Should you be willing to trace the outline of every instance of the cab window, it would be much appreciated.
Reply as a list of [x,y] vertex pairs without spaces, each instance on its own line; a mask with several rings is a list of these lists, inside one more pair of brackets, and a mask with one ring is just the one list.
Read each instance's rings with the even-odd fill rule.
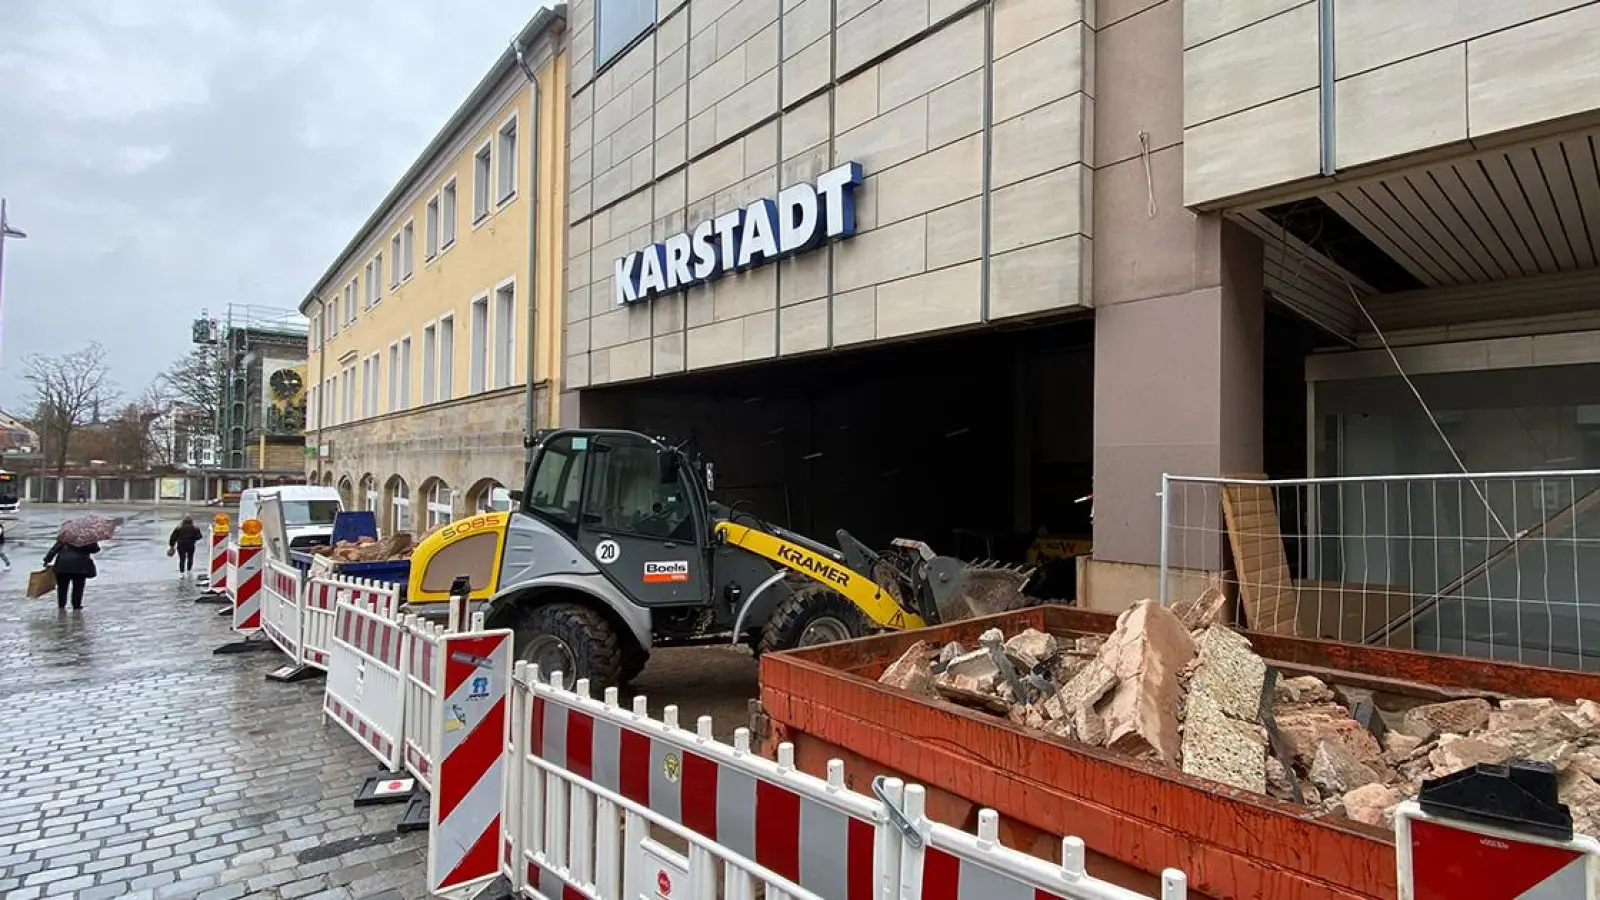
[[588,448],[589,438],[585,436],[564,435],[555,437],[545,443],[536,462],[525,502],[529,509],[559,522],[574,526],[578,524],[584,456]]
[[685,492],[676,476],[666,483],[661,480],[657,445],[633,436],[609,435],[598,439],[585,496],[585,527],[601,532],[616,532],[664,540],[693,541],[692,511]]

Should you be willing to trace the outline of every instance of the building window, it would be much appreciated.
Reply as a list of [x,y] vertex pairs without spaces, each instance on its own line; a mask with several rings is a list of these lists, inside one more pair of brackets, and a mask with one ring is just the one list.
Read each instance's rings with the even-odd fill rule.
[[398,232],[391,238],[390,247],[391,262],[390,271],[390,282],[391,288],[398,287],[401,279],[401,236]]
[[388,412],[397,412],[400,408],[399,402],[400,398],[400,368],[399,345],[397,341],[389,345],[388,378]]
[[410,408],[411,402],[411,396],[410,392],[412,369],[412,340],[409,335],[401,339],[400,346],[400,404],[402,409]]
[[379,496],[375,478],[369,475],[364,477],[361,482],[361,498],[364,502],[362,509],[376,513],[379,511]]
[[366,398],[367,416],[377,416],[380,411],[380,387],[379,382],[381,371],[381,362],[379,353],[375,352],[367,358],[368,372],[364,385]]
[[320,349],[322,345],[322,340],[321,327],[322,329],[321,317],[320,313],[312,312],[309,317],[310,326],[308,330],[310,349],[313,351]]
[[308,426],[313,430],[321,429],[322,421],[319,399],[319,385],[311,385],[307,391]]
[[411,530],[412,522],[408,487],[403,479],[395,478],[392,488],[391,506],[393,531],[398,532]]
[[427,496],[427,513],[426,526],[430,529],[446,524],[451,520],[454,495],[453,491],[444,481],[436,481]]
[[456,236],[456,225],[458,212],[457,205],[457,192],[455,179],[453,177],[444,187],[441,192],[440,208],[441,222],[440,249],[447,249],[454,243]]
[[486,141],[474,155],[474,178],[473,219],[474,223],[481,221],[487,216],[490,208],[490,200],[492,169],[492,144]]
[[374,273],[374,261],[368,261],[364,268],[364,283],[365,291],[363,297],[363,307],[370,310],[374,302],[374,288],[376,280]]
[[504,387],[513,383],[515,339],[515,283],[508,283],[497,287],[494,297],[494,387]]
[[499,203],[505,203],[514,196],[517,186],[517,121],[514,117],[501,125],[497,138],[498,148],[497,199]]
[[384,264],[383,252],[378,252],[375,256],[373,265],[374,269],[372,281],[372,289],[373,305],[377,305],[382,300],[382,287]]
[[338,412],[338,376],[334,375],[326,381],[324,395],[324,405],[326,414],[325,418],[328,425],[333,426],[339,424],[337,416]]
[[656,0],[597,0],[595,14],[595,64],[597,69],[605,65],[626,48],[643,32],[655,24]]
[[355,322],[358,316],[357,300],[358,296],[358,279],[352,279],[345,289],[345,321],[347,325]]
[[425,222],[425,261],[429,261],[438,255],[439,248],[440,226],[440,198],[436,196],[429,200],[426,207]]
[[357,387],[355,373],[355,367],[351,365],[343,370],[344,381],[343,412],[343,421],[350,422],[356,420],[356,405]]
[[431,324],[424,328],[422,346],[422,403],[426,405],[435,402],[436,396],[437,362],[437,325]]
[[339,328],[338,317],[339,313],[337,299],[330,299],[324,303],[323,319],[325,328],[325,338],[330,340],[337,335]]
[[487,388],[488,367],[490,351],[489,320],[489,299],[486,295],[472,300],[471,311],[471,348],[469,390],[472,394],[481,392]]
[[453,316],[445,316],[440,319],[438,327],[438,399],[442,401],[451,400],[453,395],[454,353],[455,340]]
[[405,225],[402,232],[402,244],[403,262],[402,279],[410,278],[413,273],[414,245],[414,230],[413,223],[408,221]]

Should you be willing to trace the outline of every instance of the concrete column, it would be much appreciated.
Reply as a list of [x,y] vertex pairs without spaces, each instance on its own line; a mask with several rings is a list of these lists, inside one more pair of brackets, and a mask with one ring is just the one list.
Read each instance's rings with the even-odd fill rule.
[[[1262,269],[1260,241],[1216,214],[1197,214],[1183,206],[1183,5],[1181,0],[1163,0],[1154,4],[1115,4],[1103,13],[1096,35],[1094,222],[1095,373],[1094,378],[1094,556],[1080,567],[1079,601],[1095,608],[1116,610],[1158,593],[1160,486],[1162,473],[1206,475],[1258,471],[1261,465]],[[1214,536],[1205,542],[1192,530],[1184,557],[1173,562],[1201,572],[1173,588],[1175,597],[1194,591],[1223,562],[1217,513],[1206,521]],[[1191,514],[1204,518],[1199,503]]]

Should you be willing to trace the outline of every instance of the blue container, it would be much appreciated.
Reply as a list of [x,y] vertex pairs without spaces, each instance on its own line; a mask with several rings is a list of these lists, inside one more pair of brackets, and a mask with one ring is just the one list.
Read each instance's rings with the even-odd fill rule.
[[375,513],[371,511],[343,511],[336,514],[331,535],[330,544],[335,546],[342,542],[357,542],[363,537],[377,540],[378,534]]
[[[363,578],[386,583],[405,584],[409,581],[410,559],[363,562],[333,562],[332,573],[355,578]],[[309,572],[313,557],[309,552],[295,550],[290,553],[292,564],[304,575]]]

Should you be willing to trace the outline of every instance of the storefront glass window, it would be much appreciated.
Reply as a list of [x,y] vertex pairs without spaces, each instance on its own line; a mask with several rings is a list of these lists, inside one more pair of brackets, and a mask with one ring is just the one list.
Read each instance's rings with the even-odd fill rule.
[[1436,607],[1416,620],[1414,638],[1419,649],[1600,669],[1600,476],[1581,472],[1600,469],[1600,365],[1417,376],[1412,379],[1434,414],[1437,429],[1400,377],[1318,383],[1315,396],[1318,432],[1315,471],[1319,476],[1365,476],[1461,472],[1438,432],[1441,428],[1470,473],[1530,473],[1520,478],[1374,481],[1319,487],[1313,497],[1315,546],[1303,577],[1339,583],[1395,586],[1416,599],[1442,595]]

